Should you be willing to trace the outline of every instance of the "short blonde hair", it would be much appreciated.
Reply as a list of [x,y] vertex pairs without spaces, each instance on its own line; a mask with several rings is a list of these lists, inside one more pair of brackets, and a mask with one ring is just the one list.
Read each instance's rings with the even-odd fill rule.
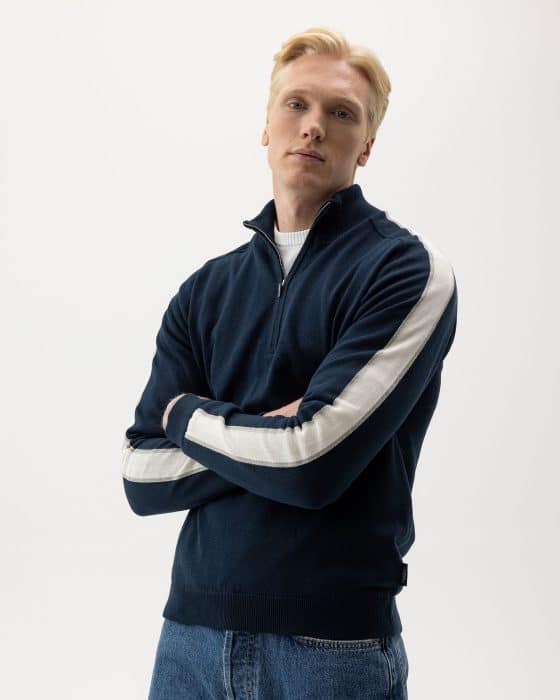
[[279,75],[282,69],[292,61],[303,55],[314,54],[324,54],[343,59],[363,74],[371,86],[369,102],[366,106],[367,118],[367,140],[374,137],[385,115],[388,105],[388,97],[391,90],[390,80],[383,66],[377,56],[370,50],[361,46],[349,44],[345,38],[338,32],[326,27],[319,26],[310,28],[303,32],[291,36],[281,45],[281,49],[273,56],[274,63],[270,80],[269,96],[266,110],[268,114],[279,89]]

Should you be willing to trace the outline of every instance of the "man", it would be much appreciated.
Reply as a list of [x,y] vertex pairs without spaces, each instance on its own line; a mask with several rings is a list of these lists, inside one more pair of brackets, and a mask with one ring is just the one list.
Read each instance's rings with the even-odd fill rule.
[[457,291],[452,265],[426,239],[403,228],[366,200],[354,179],[357,166],[365,167],[388,103],[390,80],[376,57],[327,28],[316,27],[290,38],[276,55],[262,145],[267,147],[274,197],[255,218],[242,222],[255,233],[249,242],[206,263],[182,283],[163,316],[152,371],[124,440],[123,481],[129,504],[140,515],[189,510],[177,543],[169,595],[150,688],[150,698],[234,698],[238,692],[254,698],[407,698],[408,663],[395,598],[407,581],[407,566],[402,559],[414,541],[411,490],[421,446],[438,399],[443,361],[455,339]]

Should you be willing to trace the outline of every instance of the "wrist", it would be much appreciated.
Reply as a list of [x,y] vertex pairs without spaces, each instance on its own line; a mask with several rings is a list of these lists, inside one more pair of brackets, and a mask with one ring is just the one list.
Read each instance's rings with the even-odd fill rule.
[[162,420],[162,427],[165,432],[169,416],[169,415],[173,407],[178,400],[182,397],[186,395],[185,393],[181,393],[169,401],[165,409]]

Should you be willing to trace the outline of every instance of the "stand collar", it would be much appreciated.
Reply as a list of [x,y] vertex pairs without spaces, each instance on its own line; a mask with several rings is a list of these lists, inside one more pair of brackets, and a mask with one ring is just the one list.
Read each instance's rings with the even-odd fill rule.
[[[357,182],[334,193],[329,199],[324,202],[310,227],[320,228],[323,232],[322,236],[328,237],[335,236],[349,229],[372,213],[373,207],[364,197],[361,187]],[[258,228],[274,240],[274,229],[276,214],[276,208],[274,199],[270,199],[264,206],[258,214],[251,219],[243,220],[242,224],[248,228]]]

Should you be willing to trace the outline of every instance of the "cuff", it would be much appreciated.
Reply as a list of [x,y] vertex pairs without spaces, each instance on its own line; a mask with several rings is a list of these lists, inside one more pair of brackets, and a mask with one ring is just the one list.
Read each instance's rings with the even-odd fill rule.
[[184,436],[187,430],[189,421],[194,411],[210,399],[200,399],[197,394],[189,393],[185,393],[173,406],[168,415],[168,419],[165,434],[168,439],[174,444],[182,448]]

